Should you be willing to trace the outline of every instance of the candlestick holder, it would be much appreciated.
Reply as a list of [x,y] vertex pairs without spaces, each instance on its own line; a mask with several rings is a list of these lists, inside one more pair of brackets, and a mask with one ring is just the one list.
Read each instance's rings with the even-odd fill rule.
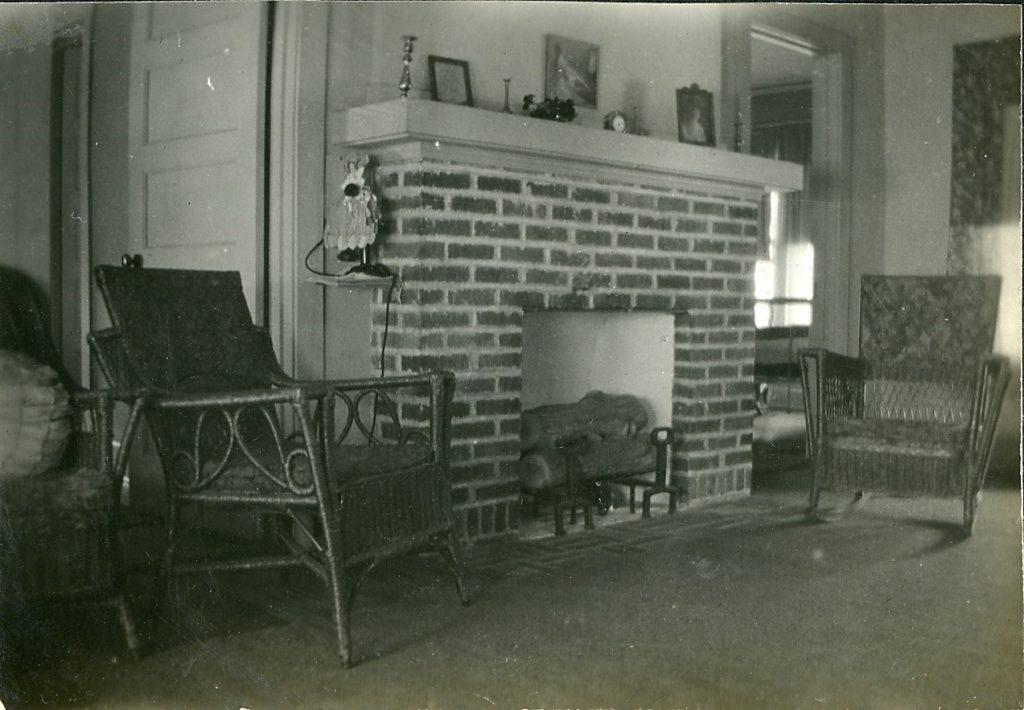
[[647,131],[641,127],[639,106],[633,106],[633,129],[632,134],[640,136],[647,136]]
[[744,148],[743,132],[744,124],[741,110],[737,110],[734,125],[734,152],[743,152]]
[[512,113],[510,106],[510,78],[503,78],[504,86],[504,104],[502,112],[505,113]]
[[403,41],[403,67],[399,85],[400,94],[401,98],[407,98],[412,85],[410,67],[412,59],[413,43],[417,38],[414,36],[407,35],[402,37]]

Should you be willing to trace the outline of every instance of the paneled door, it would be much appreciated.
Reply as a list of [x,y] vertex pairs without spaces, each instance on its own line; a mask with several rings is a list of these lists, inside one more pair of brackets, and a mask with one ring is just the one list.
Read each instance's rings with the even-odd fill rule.
[[[259,324],[265,322],[264,263],[266,244],[264,221],[266,68],[268,4],[253,2],[136,3],[132,8],[128,110],[129,141],[128,162],[129,235],[101,235],[106,238],[122,240],[121,250],[142,256],[144,267],[239,270],[252,316]],[[165,506],[161,468],[148,432],[141,431],[132,447],[129,468],[131,508],[141,512],[161,514]]]
[[143,255],[144,266],[170,268],[202,268],[239,271],[255,321],[264,322],[264,205],[267,3],[226,2],[222,3],[151,3],[135,5],[131,47],[131,79],[129,97],[129,169],[131,252]]

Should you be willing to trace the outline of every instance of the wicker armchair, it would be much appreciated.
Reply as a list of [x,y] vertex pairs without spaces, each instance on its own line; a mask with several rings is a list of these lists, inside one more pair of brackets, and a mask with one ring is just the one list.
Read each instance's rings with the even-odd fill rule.
[[[0,348],[8,362],[15,356],[36,372],[48,372],[52,387],[48,393],[43,379],[31,386],[32,394],[24,398],[19,421],[5,420],[0,455],[4,476],[0,477],[0,625],[14,618],[14,609],[73,603],[100,603],[113,606],[118,613],[129,654],[137,656],[139,644],[124,590],[124,567],[119,544],[117,495],[111,463],[111,415],[113,403],[109,392],[75,390],[66,376],[58,379],[60,367],[45,327],[45,307],[34,285],[25,276],[0,267]],[[54,425],[62,427],[60,442],[42,442],[48,454],[37,459],[24,455],[13,442],[11,428],[21,428],[22,440],[36,438],[36,445],[53,434]],[[20,406],[10,397],[26,387],[5,381],[1,395],[5,411]],[[60,419],[36,414],[49,397],[60,401]],[[47,434],[28,431],[33,422],[50,427]]]
[[[468,603],[454,538],[449,477],[450,406],[454,389],[453,375],[443,372],[354,381],[296,381],[283,374],[276,361],[268,333],[252,323],[238,273],[127,268],[98,266],[97,276],[114,328],[91,335],[91,344],[108,379],[130,393],[132,429],[144,417],[155,440],[164,475],[168,501],[166,545],[158,589],[159,600],[171,575],[305,566],[330,587],[340,657],[346,666],[352,662],[350,616],[355,594],[365,575],[383,560],[420,548],[436,548],[452,570],[462,603]],[[193,562],[178,553],[182,509],[191,506],[208,513],[239,511],[263,515],[274,542],[255,554]]]
[[1008,381],[1008,360],[991,354],[999,295],[999,277],[936,277],[866,276],[862,277],[860,358],[853,358],[818,349],[804,349],[800,353],[809,449],[814,466],[809,512],[816,510],[821,489],[855,490],[858,500],[864,490],[915,496],[956,497],[963,499],[963,533],[971,535],[979,493],[987,472],[999,410]]

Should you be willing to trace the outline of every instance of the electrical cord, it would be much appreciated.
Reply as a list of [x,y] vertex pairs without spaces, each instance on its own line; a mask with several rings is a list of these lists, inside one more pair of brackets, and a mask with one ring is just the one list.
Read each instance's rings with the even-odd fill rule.
[[[397,276],[392,274],[390,284],[386,301],[384,330],[382,338],[381,348],[380,379],[384,379],[385,375],[385,358],[390,322],[390,313],[393,293],[397,280]],[[375,432],[378,412],[378,397],[375,397],[374,404],[374,411],[370,429],[371,435]]]
[[385,357],[390,321],[390,313],[393,293],[397,282],[397,276],[392,274],[386,302],[385,315],[385,322],[381,348],[381,367],[380,376],[382,380],[385,375]]
[[[384,332],[382,337],[380,361],[380,378],[384,379],[386,368],[386,350],[390,325],[390,314],[394,291],[397,283],[397,274],[390,273],[390,283],[386,299]],[[312,273],[319,276],[333,277],[342,276],[342,274],[333,274],[315,269],[310,263],[310,259],[315,251],[325,242],[322,237],[307,253],[304,260],[305,267]],[[371,435],[375,431],[378,413],[377,400],[375,397],[373,417],[370,429]]]
[[310,263],[310,259],[313,254],[324,242],[322,237],[307,253],[304,260],[305,266],[311,273],[321,276],[340,276],[340,274],[333,274],[315,269]]

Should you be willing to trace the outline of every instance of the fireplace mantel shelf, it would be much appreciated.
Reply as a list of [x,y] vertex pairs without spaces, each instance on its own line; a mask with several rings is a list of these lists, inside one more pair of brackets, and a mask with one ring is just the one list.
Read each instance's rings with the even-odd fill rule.
[[401,159],[461,162],[500,168],[509,168],[592,176],[599,180],[635,179],[639,175],[652,185],[678,186],[681,181],[697,188],[714,186],[745,194],[767,190],[796,191],[803,188],[803,166],[734,152],[530,118],[522,116],[418,99],[400,99],[333,112],[330,118],[330,144],[334,150],[354,149]]

